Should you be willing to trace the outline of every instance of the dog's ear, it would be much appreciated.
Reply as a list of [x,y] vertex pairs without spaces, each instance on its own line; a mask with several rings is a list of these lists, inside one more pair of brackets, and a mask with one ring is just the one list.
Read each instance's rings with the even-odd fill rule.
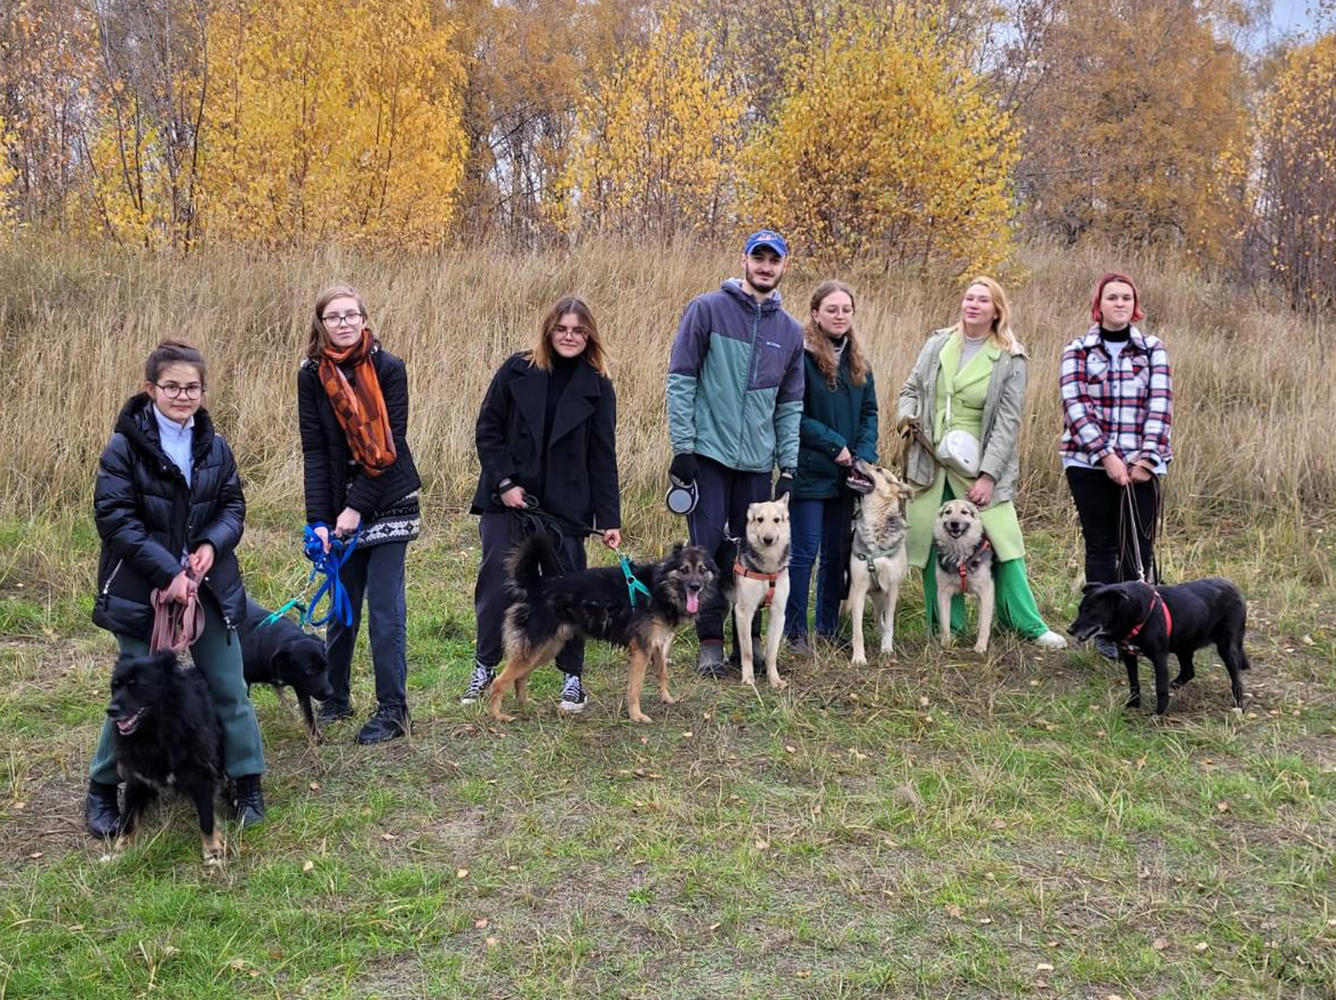
[[789,501],[790,497],[789,493],[784,493],[777,502],[786,512],[789,508]]
[[675,561],[680,559],[687,544],[679,541],[674,544],[669,556],[670,560]]
[[1083,584],[1082,591],[1083,596],[1088,595],[1105,586],[1103,583],[1092,581],[1088,581]]

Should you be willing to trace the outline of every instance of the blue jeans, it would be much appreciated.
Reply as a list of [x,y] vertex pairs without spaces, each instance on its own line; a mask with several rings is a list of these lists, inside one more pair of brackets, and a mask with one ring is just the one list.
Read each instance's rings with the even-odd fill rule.
[[[746,529],[747,508],[753,502],[771,499],[771,478],[769,472],[745,472],[731,469],[704,456],[698,456],[698,504],[687,520],[692,544],[705,548],[718,565],[721,572],[730,574],[733,548],[727,541],[728,536],[740,536]],[[699,641],[722,641],[724,634],[724,602],[717,589],[712,587],[701,603],[696,626]],[[754,625],[759,628],[759,616]]]
[[828,637],[834,635],[838,622],[839,607],[844,595],[844,567],[841,563],[842,535],[849,527],[842,514],[843,503],[838,498],[790,500],[791,549],[789,569],[790,591],[785,614],[785,633],[790,636],[806,636],[808,593],[812,571],[820,551],[821,561],[818,575],[814,629],[817,634]]

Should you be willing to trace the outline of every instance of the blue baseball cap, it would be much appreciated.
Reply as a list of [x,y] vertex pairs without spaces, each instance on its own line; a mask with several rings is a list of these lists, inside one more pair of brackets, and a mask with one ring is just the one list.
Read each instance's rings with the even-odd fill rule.
[[771,249],[781,257],[786,257],[788,254],[787,243],[781,235],[771,229],[762,229],[753,233],[747,238],[744,248],[744,255],[749,256],[756,250],[763,247]]

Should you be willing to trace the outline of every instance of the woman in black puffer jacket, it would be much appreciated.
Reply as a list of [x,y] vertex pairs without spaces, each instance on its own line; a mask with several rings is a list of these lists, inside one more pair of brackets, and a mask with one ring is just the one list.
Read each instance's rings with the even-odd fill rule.
[[[233,454],[201,405],[205,386],[205,362],[199,351],[179,342],[162,342],[146,361],[144,391],[126,402],[100,460],[94,495],[95,521],[102,543],[93,621],[114,634],[123,654],[146,655],[154,617],[150,594],[155,589],[181,604],[193,593],[204,611],[205,629],[192,648],[192,658],[208,682],[223,733],[225,771],[235,783],[237,819],[249,826],[264,817],[260,779],[265,768],[260,733],[247,693],[236,626],[244,617],[245,594],[234,550],[243,532],[245,502]],[[119,818],[113,724],[107,720],[91,766],[86,818],[90,832],[99,837],[115,835]]]

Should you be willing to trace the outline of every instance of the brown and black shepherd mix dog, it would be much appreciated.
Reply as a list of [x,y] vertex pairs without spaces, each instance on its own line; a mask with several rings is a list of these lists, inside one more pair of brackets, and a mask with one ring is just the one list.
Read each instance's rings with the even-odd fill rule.
[[506,664],[491,686],[488,713],[500,722],[513,719],[499,710],[504,694],[513,684],[519,703],[525,703],[525,683],[535,668],[552,660],[568,639],[576,636],[598,639],[629,648],[630,670],[627,694],[629,719],[646,724],[653,721],[641,711],[640,698],[647,667],[652,663],[657,670],[660,701],[675,704],[667,688],[668,654],[677,629],[694,618],[707,589],[717,584],[718,570],[703,547],[678,545],[658,563],[631,563],[632,574],[650,592],[648,597],[638,591],[633,601],[622,569],[617,565],[561,574],[551,540],[539,533],[520,543],[510,557],[508,582],[513,602],[507,611],[504,629]]

